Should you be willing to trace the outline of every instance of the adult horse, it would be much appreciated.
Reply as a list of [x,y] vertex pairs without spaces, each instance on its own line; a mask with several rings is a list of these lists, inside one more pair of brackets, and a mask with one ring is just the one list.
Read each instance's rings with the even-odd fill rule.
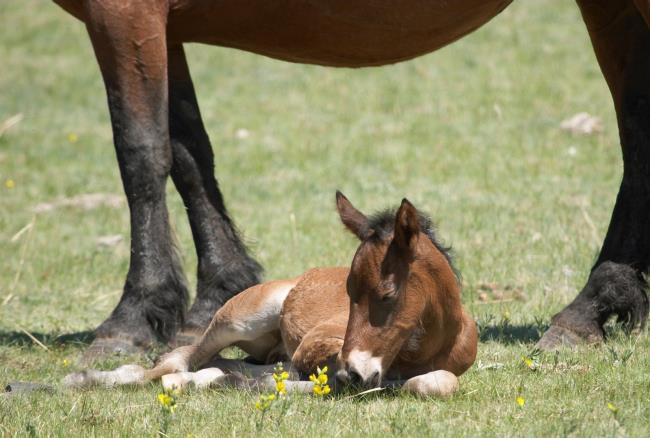
[[464,310],[461,303],[460,280],[452,265],[449,254],[436,237],[430,220],[405,199],[396,211],[385,211],[369,218],[354,207],[344,195],[337,191],[337,207],[342,223],[361,241],[349,268],[316,268],[293,279],[274,281],[254,286],[233,297],[220,308],[200,340],[194,345],[180,347],[165,355],[153,369],[146,370],[136,365],[126,365],[112,371],[86,371],[68,375],[63,381],[69,388],[94,385],[139,384],[162,377],[164,387],[181,387],[193,380],[201,386],[221,383],[228,378],[219,368],[209,368],[193,373],[188,372],[212,362],[221,368],[245,366],[243,362],[212,359],[225,347],[237,345],[258,361],[271,364],[281,358],[290,358],[292,367],[302,376],[315,372],[318,366],[326,365],[337,369],[336,375],[339,381],[373,387],[380,385],[385,379],[403,381],[406,389],[425,395],[448,395],[458,388],[456,376],[463,374],[474,362],[477,350],[477,330],[475,322]]
[[[237,48],[288,61],[342,67],[376,66],[406,60],[435,50],[471,32],[502,11],[512,0],[400,0],[289,0],[53,0],[86,24],[106,87],[118,161],[131,214],[131,260],[122,298],[110,317],[99,326],[93,347],[102,351],[146,346],[157,339],[168,340],[180,329],[180,338],[197,336],[206,327],[215,311],[231,296],[257,282],[262,268],[248,255],[228,217],[213,171],[213,153],[201,119],[183,48],[184,42],[198,42]],[[614,313],[631,328],[645,322],[649,311],[643,276],[650,262],[650,133],[650,0],[577,0],[603,73],[611,91],[617,115],[624,160],[624,175],[607,235],[586,285],[571,304],[557,314],[539,344],[541,348],[603,340],[603,323]],[[196,300],[185,319],[186,287],[172,248],[164,193],[165,181],[170,174],[186,205],[198,256],[198,288]]]

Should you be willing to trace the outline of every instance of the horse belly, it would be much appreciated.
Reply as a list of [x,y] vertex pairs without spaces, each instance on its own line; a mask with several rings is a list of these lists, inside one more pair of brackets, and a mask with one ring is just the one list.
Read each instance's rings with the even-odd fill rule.
[[513,0],[404,0],[399,2],[391,0],[228,0],[205,2],[194,0],[172,0],[168,27],[169,39],[178,41],[200,42],[237,48],[284,60],[295,62],[348,67],[380,65],[408,59],[433,51],[469,33],[488,21],[506,7]]
[[300,344],[303,338],[311,329],[320,324],[336,317],[340,318],[343,316],[346,321],[349,310],[349,300],[346,290],[346,281],[350,269],[341,267],[333,268],[317,268],[307,271],[285,299],[280,317],[280,330],[287,354],[291,357]]

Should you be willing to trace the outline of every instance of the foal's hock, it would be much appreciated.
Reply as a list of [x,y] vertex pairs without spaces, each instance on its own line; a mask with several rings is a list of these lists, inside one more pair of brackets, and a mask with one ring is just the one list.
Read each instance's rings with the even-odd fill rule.
[[[334,370],[339,383],[372,387],[398,384],[408,391],[429,395],[449,395],[458,389],[457,378],[474,363],[477,346],[477,326],[461,306],[460,281],[447,250],[437,240],[430,220],[405,199],[396,211],[387,211],[368,217],[355,208],[345,196],[337,191],[336,204],[342,223],[361,241],[350,267],[315,268],[293,279],[272,281],[251,287],[230,299],[214,316],[207,330],[196,344],[178,348],[163,356],[153,369],[147,370],[135,365],[127,365],[110,372],[86,371],[66,376],[65,385],[72,386],[139,384],[161,377],[165,388],[183,387],[191,383],[199,387],[232,384],[266,385],[264,378],[253,381],[238,376],[263,377],[278,360],[290,359],[294,378],[303,378],[325,365]],[[222,349],[234,345],[239,347],[263,365],[221,359],[218,354]],[[289,390],[310,390],[311,382],[291,382],[287,385]]]

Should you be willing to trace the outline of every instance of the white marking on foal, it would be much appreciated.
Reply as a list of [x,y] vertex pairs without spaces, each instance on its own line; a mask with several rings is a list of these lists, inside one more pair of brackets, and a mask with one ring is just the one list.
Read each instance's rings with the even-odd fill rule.
[[358,373],[365,383],[366,381],[377,372],[381,379],[383,375],[382,362],[382,358],[373,356],[371,352],[353,349],[348,356],[348,361],[349,369]]
[[239,341],[252,341],[267,333],[277,330],[279,327],[279,319],[283,304],[289,293],[296,284],[292,282],[280,286],[276,286],[272,291],[263,295],[261,300],[253,307],[249,307],[245,309],[237,309],[239,314],[237,319],[232,319],[224,321],[227,324],[221,328],[218,334],[220,344],[227,346]]
[[95,386],[97,385],[109,387],[124,385],[138,385],[143,383],[145,370],[140,365],[124,365],[112,371],[106,371],[88,370],[76,373],[69,374],[64,378],[63,383],[64,387],[69,388],[79,388]]

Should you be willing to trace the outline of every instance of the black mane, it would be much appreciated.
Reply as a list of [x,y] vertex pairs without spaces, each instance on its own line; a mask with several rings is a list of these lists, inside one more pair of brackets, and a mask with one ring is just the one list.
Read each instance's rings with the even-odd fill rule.
[[[445,246],[437,239],[435,226],[429,216],[418,211],[418,216],[420,229],[429,239],[432,243],[443,255],[453,271],[459,285],[461,284],[461,274],[454,264],[452,246]],[[368,218],[368,229],[373,231],[376,237],[383,240],[390,238],[394,231],[395,220],[397,209],[386,209],[375,213]]]

